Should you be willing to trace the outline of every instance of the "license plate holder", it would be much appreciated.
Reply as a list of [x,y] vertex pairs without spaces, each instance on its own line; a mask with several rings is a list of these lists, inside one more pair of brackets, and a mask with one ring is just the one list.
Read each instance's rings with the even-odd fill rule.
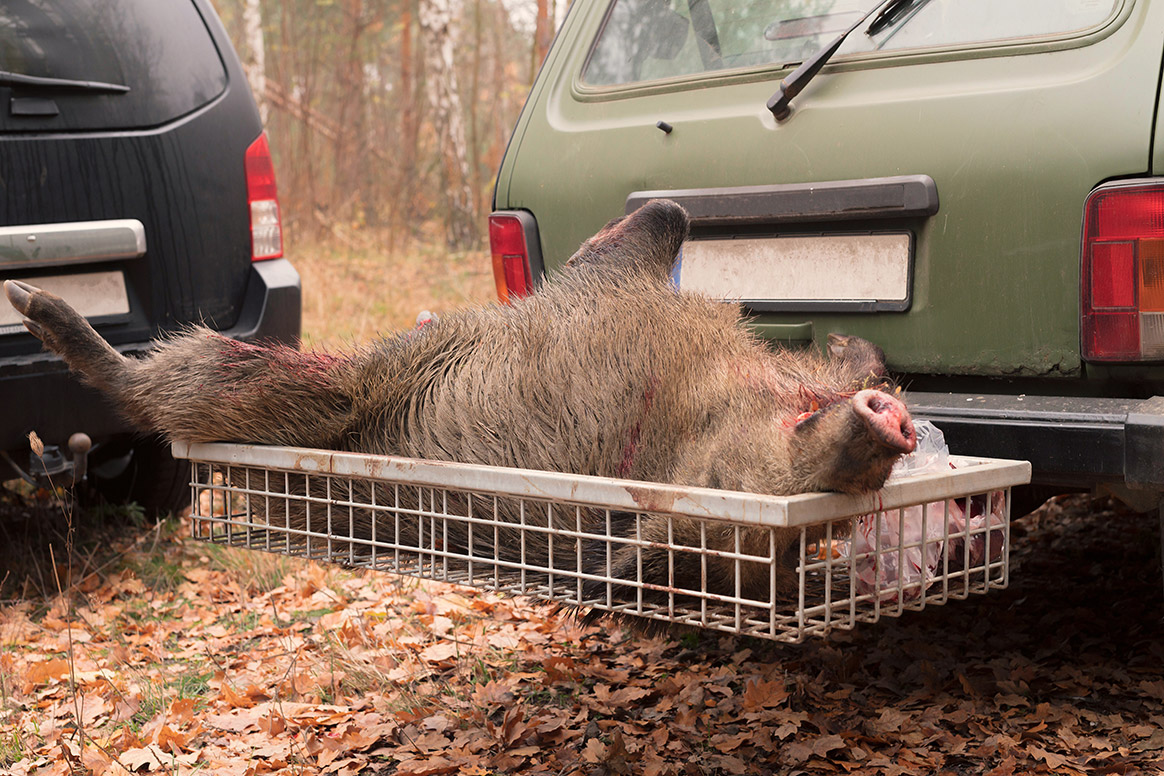
[[[61,297],[83,316],[90,320],[129,315],[130,306],[124,273],[118,271],[105,271],[74,274],[21,278],[22,281]],[[13,306],[0,304],[0,335],[23,330],[22,321],[23,317]]]
[[851,312],[906,311],[911,303],[914,240],[910,232],[865,232],[861,233],[697,238],[685,243],[673,273],[679,288],[738,303],[756,312],[847,311]]

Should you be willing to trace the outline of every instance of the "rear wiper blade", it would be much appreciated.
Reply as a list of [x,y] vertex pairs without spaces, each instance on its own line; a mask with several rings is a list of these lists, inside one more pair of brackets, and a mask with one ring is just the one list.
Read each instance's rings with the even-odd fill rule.
[[87,81],[41,76],[33,76],[0,70],[0,85],[27,86],[50,90],[67,90],[86,91],[106,93],[126,93],[130,91],[130,87],[125,85],[93,81]]
[[873,36],[898,21],[912,5],[921,4],[925,0],[911,0],[907,2],[892,2],[881,10],[866,29],[865,34],[869,36]]
[[782,80],[778,89],[767,102],[766,106],[778,121],[784,121],[791,113],[790,103],[816,75],[839,48],[851,33],[864,23],[875,13],[881,10],[867,31],[870,35],[894,21],[901,9],[912,4],[916,0],[891,0],[887,3],[879,3],[830,43],[804,62],[788,76]]

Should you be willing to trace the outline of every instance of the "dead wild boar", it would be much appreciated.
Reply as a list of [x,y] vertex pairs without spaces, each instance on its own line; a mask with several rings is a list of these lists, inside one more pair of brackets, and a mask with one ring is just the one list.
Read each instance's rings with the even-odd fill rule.
[[[830,358],[809,351],[773,352],[745,329],[738,307],[674,289],[669,272],[689,228],[685,211],[670,201],[655,201],[600,230],[540,292],[506,306],[486,306],[442,315],[439,321],[350,353],[328,354],[238,342],[201,327],[163,340],[144,359],[121,356],[61,299],[18,281],[6,281],[4,290],[32,333],[85,380],[102,391],[141,429],[162,432],[172,439],[290,445],[547,470],[783,495],[812,491],[869,492],[882,486],[896,460],[916,445],[909,412],[884,381],[883,355],[875,346],[855,338],[830,338]],[[606,563],[605,549],[579,548],[565,537],[554,542],[553,558],[540,532],[523,542],[529,561],[562,569]],[[644,547],[640,556],[645,582],[699,587],[700,562],[680,560],[669,573],[667,550]],[[647,541],[701,545],[697,521],[676,521],[669,538],[665,520],[646,519],[638,529]],[[733,560],[710,558],[706,569],[709,590],[734,592]],[[744,564],[744,593],[763,600],[770,587],[769,570]],[[741,550],[766,556],[772,539],[765,530],[742,530]],[[622,546],[614,555],[615,575],[625,578],[639,561],[633,547]],[[705,529],[707,547],[732,552],[736,540],[731,530]],[[791,529],[777,532],[776,551],[781,555],[799,534]],[[776,586],[794,586],[796,576],[789,567]],[[370,535],[370,516],[356,523],[357,535]],[[502,552],[516,553],[518,543],[502,541]],[[465,545],[465,536],[452,535],[447,542]],[[416,536],[399,535],[398,543],[416,542]],[[636,530],[619,522],[616,531]]]

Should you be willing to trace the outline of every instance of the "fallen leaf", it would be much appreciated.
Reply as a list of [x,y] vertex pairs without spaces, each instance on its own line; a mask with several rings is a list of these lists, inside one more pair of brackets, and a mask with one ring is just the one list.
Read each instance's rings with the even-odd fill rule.
[[421,658],[426,662],[432,664],[440,664],[455,660],[459,656],[460,652],[458,645],[450,641],[440,641],[429,646],[420,652]]
[[394,773],[398,776],[436,776],[440,774],[456,773],[460,766],[456,763],[441,757],[430,758],[410,759],[398,763]]
[[581,755],[581,759],[585,762],[593,764],[598,764],[605,760],[607,749],[607,745],[597,738],[591,738],[583,749]]
[[193,766],[197,763],[199,756],[197,752],[176,755],[165,751],[155,743],[145,747],[128,749],[118,755],[118,761],[133,771],[139,770],[144,766],[149,766],[151,770],[155,769],[167,771],[175,764]]
[[1047,763],[1050,768],[1055,769],[1059,768],[1068,762],[1068,758],[1058,754],[1049,752],[1042,748],[1037,746],[1031,746],[1027,748],[1028,754],[1034,759],[1040,759]]
[[845,743],[841,736],[833,734],[820,737],[812,743],[812,753],[821,757],[826,757],[831,752],[838,749],[845,748]]
[[29,693],[38,685],[56,679],[62,678],[69,673],[69,661],[65,658],[60,658],[35,662],[31,663],[24,673],[24,693]]
[[773,708],[782,705],[790,695],[782,680],[763,681],[759,680],[751,680],[746,684],[743,696],[743,704],[745,709]]

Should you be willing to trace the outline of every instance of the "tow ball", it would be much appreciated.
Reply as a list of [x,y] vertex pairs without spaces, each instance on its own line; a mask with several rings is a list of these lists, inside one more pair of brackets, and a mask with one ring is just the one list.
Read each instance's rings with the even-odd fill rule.
[[28,472],[26,471],[4,454],[10,465],[20,474],[21,478],[38,487],[47,485],[62,487],[74,487],[85,481],[88,471],[88,456],[92,446],[92,439],[82,431],[70,435],[67,444],[67,453],[56,445],[44,445],[43,450],[39,455],[34,451],[30,453]]

